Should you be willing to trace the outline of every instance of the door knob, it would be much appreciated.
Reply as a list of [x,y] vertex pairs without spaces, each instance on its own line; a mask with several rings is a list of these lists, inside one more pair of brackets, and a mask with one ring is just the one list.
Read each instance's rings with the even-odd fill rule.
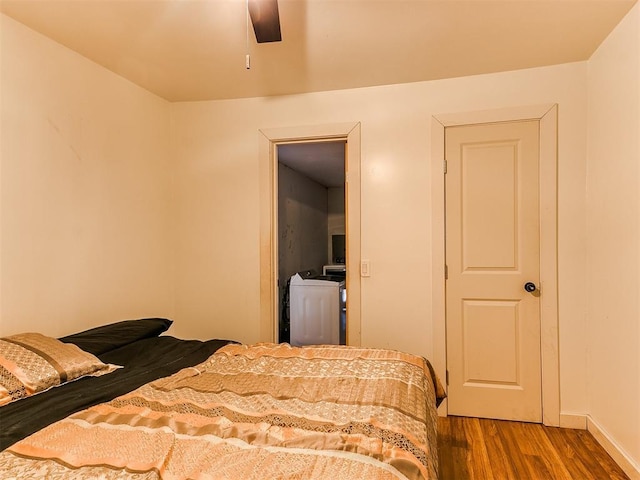
[[537,288],[534,282],[526,282],[524,286],[524,290],[530,293],[533,293]]

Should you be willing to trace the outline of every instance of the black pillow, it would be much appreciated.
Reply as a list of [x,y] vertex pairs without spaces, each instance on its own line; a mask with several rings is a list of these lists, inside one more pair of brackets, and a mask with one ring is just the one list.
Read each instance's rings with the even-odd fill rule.
[[73,343],[85,351],[94,355],[98,355],[145,338],[156,337],[168,329],[173,322],[170,320],[162,318],[144,318],[146,319],[128,320],[122,321],[97,327],[81,332],[60,338],[59,340],[66,343]]

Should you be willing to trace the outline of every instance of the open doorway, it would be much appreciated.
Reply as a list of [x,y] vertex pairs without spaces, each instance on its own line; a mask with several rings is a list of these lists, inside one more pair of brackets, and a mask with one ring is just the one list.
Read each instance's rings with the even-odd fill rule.
[[348,295],[346,301],[348,318],[347,322],[346,341],[347,345],[359,346],[361,342],[361,281],[359,272],[361,245],[361,200],[360,196],[361,126],[358,122],[302,126],[279,127],[259,130],[259,150],[260,244],[260,340],[266,342],[278,341],[278,292],[277,281],[278,277],[277,264],[278,249],[277,228],[277,148],[282,144],[345,140],[345,199],[346,221],[346,265],[353,268],[347,267],[346,288]]
[[346,344],[346,240],[345,171],[346,140],[328,140],[277,144],[277,273],[278,341],[291,343],[295,345],[327,343]]

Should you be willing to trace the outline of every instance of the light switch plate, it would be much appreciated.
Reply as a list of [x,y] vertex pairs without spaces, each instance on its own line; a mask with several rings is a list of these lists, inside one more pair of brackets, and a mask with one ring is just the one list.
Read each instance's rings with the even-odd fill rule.
[[360,265],[361,269],[361,276],[364,277],[369,277],[371,274],[371,270],[370,261],[368,260],[362,260]]

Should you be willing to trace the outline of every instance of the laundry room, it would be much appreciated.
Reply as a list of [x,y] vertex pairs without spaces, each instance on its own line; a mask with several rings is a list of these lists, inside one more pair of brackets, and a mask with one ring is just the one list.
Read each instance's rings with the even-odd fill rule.
[[278,145],[278,194],[277,198],[278,252],[279,341],[295,344],[345,343],[346,317],[346,299],[345,282],[346,276],[345,145],[344,140]]

